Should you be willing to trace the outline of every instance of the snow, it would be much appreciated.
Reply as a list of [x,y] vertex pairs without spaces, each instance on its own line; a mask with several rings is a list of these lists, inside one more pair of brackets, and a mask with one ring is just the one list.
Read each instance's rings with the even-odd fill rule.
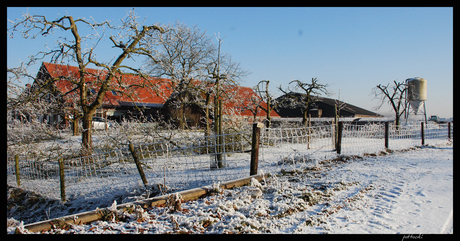
[[[453,144],[419,147],[404,151],[397,151],[381,156],[361,156],[354,159],[326,157],[320,160],[309,160],[288,169],[269,170],[271,175],[260,182],[253,179],[250,185],[231,189],[219,189],[217,185],[210,185],[215,191],[201,199],[180,203],[177,195],[170,197],[172,201],[165,205],[148,209],[133,207],[134,212],[116,214],[125,217],[121,220],[112,219],[81,225],[73,225],[64,229],[55,229],[44,233],[77,233],[81,234],[94,233],[152,233],[156,234],[173,233],[297,233],[301,234],[320,233],[352,233],[356,234],[405,233],[417,234],[424,233],[453,233]],[[13,233],[16,227],[23,227],[20,222],[8,219],[7,233]],[[278,157],[275,154],[266,154],[266,158]],[[107,208],[115,212],[113,204]],[[28,232],[22,228],[21,232]]]

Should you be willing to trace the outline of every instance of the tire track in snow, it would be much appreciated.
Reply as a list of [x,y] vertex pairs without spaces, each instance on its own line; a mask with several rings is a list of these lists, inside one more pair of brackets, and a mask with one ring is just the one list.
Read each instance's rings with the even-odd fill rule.
[[[440,231],[440,233],[445,234],[445,233],[453,233],[453,225],[452,221],[453,215],[453,210],[452,208],[447,219],[442,227]],[[451,229],[447,232],[446,231],[446,230],[449,226],[450,228]]]
[[[451,197],[452,174],[450,176],[452,160],[443,155],[437,150],[428,148],[412,152],[402,153],[397,156],[392,155],[348,163],[341,168],[341,173],[330,173],[329,178],[339,178],[345,180],[374,181],[376,188],[366,193],[360,200],[356,200],[354,206],[346,206],[327,217],[324,221],[324,228],[327,232],[338,233],[421,233],[452,233],[452,210],[448,204]],[[436,150],[436,159],[432,156]],[[357,209],[352,207],[363,207]],[[347,198],[343,202],[348,202]]]

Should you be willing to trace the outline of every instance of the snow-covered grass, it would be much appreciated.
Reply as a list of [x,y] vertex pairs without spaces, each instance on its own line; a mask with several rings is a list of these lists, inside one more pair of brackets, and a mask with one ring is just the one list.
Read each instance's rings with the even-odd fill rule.
[[[11,203],[8,207],[8,215],[26,223],[35,222],[59,217],[110,205],[114,200],[120,203],[128,202],[166,192],[196,187],[247,176],[249,175],[249,154],[235,152],[224,156],[226,168],[210,170],[210,165],[216,156],[195,154],[191,156],[185,153],[187,148],[178,149],[184,154],[164,155],[158,155],[152,158],[144,152],[144,171],[150,184],[147,189],[143,186],[133,162],[113,162],[109,165],[97,166],[97,169],[88,169],[90,173],[99,173],[82,179],[79,173],[76,180],[69,179],[72,175],[71,170],[66,171],[66,203],[59,202],[59,178],[43,178],[36,180],[21,180],[21,187],[42,194],[38,199],[35,194],[27,193],[25,197],[32,196],[33,200],[26,199],[21,203]],[[314,167],[319,169],[321,161],[334,159],[338,156],[333,145],[331,127],[323,126],[310,133],[312,137],[309,141],[304,128],[293,128],[267,138],[262,137],[262,147],[260,151],[259,172],[272,173],[278,173],[282,170],[287,173]],[[363,157],[402,149],[420,145],[419,131],[400,132],[398,136],[391,134],[390,143],[390,150],[385,150],[382,135],[382,129],[380,125],[366,126],[361,130],[346,131],[342,140],[342,154]],[[74,148],[72,144],[79,142],[74,140],[79,137],[73,137],[68,140],[54,140],[52,146]],[[432,145],[449,143],[445,138],[446,132],[439,136],[434,135],[425,142]],[[15,175],[8,175],[8,184],[15,187]],[[27,174],[27,169],[21,169],[21,175]],[[104,138],[96,138],[96,142],[104,142]],[[49,146],[49,142],[42,142],[40,146]],[[12,191],[8,190],[8,196],[15,197]],[[8,173],[14,173],[14,168],[9,168]],[[277,135],[278,140],[285,139],[278,142],[274,139]],[[433,129],[427,129],[427,135]],[[438,133],[439,130],[434,129],[433,133]],[[313,177],[309,182],[315,182]],[[57,168],[57,163],[52,164]]]
[[[250,185],[228,190],[217,190],[203,199],[181,203],[177,201],[178,196],[173,196],[168,205],[146,209],[133,208],[131,212],[117,213],[110,205],[106,205],[114,214],[108,215],[106,219],[83,225],[76,225],[59,227],[46,233],[170,233],[414,233],[453,233],[452,218],[453,212],[453,148],[451,143],[447,145],[415,147],[401,151],[382,152],[378,155],[365,155],[349,158],[342,156],[320,160],[305,160],[294,167],[281,166],[268,177],[259,183],[254,179]],[[9,218],[7,233],[13,233],[17,226],[19,231],[27,233],[19,222]]]

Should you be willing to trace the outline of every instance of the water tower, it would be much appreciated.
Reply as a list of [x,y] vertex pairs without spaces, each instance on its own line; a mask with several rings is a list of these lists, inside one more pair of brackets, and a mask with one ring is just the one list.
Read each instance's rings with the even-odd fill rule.
[[406,84],[407,88],[406,93],[406,124],[408,118],[411,113],[418,115],[419,113],[424,115],[425,123],[427,123],[426,110],[425,103],[427,99],[427,82],[424,78],[416,77],[414,78],[410,78],[406,80]]

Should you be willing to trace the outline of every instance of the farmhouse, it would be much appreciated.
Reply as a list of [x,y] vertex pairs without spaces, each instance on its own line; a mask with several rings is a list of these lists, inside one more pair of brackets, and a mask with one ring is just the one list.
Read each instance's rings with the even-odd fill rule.
[[[167,116],[175,108],[171,108],[172,97],[177,97],[176,84],[169,79],[152,77],[143,78],[137,75],[123,74],[115,77],[110,86],[110,90],[105,93],[102,105],[94,115],[116,121],[120,121],[124,118],[137,117],[142,115],[151,120]],[[46,118],[49,123],[67,122],[67,118],[73,118],[73,114],[78,108],[79,90],[73,82],[79,80],[79,68],[75,66],[63,65],[43,62],[37,75],[36,82],[32,87],[46,83],[54,96],[60,96],[65,106],[59,113],[50,113]],[[266,103],[262,101],[255,104],[254,99],[260,99],[252,89],[248,87],[225,85],[222,92],[223,108],[224,117],[230,117],[249,121],[262,120],[267,114],[260,108],[256,108],[256,104],[266,107]],[[203,92],[198,92],[198,100],[185,106],[183,112],[187,114],[186,118],[190,127],[199,125],[204,114],[204,97]],[[98,83],[106,76],[107,71],[87,68],[85,76],[86,84],[89,89],[88,95],[90,99],[95,97],[100,87]],[[201,89],[204,85],[199,81],[191,81],[194,90],[199,84]],[[273,110],[270,116],[279,117],[279,115]]]
[[[339,110],[338,111],[340,117],[367,118],[373,118],[382,117],[381,115],[345,102],[334,99],[324,97],[320,97],[314,96],[309,106],[308,110],[307,115],[311,115],[311,117],[321,117],[326,118],[335,116],[335,105],[337,105]],[[294,98],[295,100],[302,99],[306,94],[298,93],[289,93],[289,95],[296,97],[292,98],[287,95],[282,95],[275,100],[278,102],[283,102],[283,104],[274,109],[282,117],[303,117],[303,109],[304,104],[302,101],[295,103]]]

